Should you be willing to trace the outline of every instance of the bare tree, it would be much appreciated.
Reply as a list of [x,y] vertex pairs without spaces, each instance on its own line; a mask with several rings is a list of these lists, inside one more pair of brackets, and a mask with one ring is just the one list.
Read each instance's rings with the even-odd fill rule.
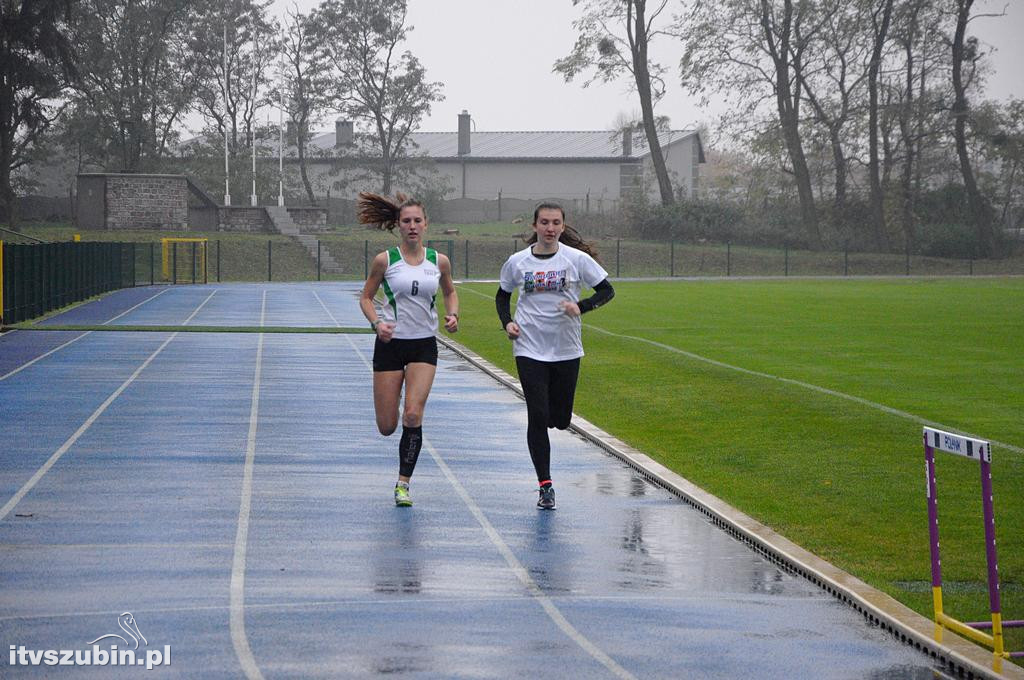
[[[198,65],[194,76],[198,85],[193,106],[206,123],[205,137],[209,140],[219,140],[223,151],[223,141],[227,137],[228,152],[230,159],[243,159],[251,153],[251,144],[258,126],[257,115],[260,108],[271,104],[269,87],[270,71],[280,46],[276,29],[266,14],[271,0],[228,0],[225,4],[203,5],[193,24],[192,46]],[[252,179],[242,172],[235,172],[231,180],[231,193],[249,194],[246,181]]]
[[307,173],[307,147],[311,134],[311,130],[319,121],[321,116],[335,99],[329,63],[323,50],[319,49],[312,37],[317,31],[309,16],[304,16],[295,9],[287,11],[283,26],[281,50],[285,66],[284,100],[290,120],[294,122],[296,148],[301,179],[310,204],[316,205],[316,199]]
[[888,246],[879,159],[879,103],[878,99],[879,73],[881,69],[883,53],[887,43],[892,13],[893,0],[872,0],[871,18],[872,34],[872,47],[868,70],[867,82],[869,99],[868,104],[868,146],[869,150],[868,173],[869,180],[872,229],[876,246],[885,250]]
[[584,88],[598,80],[605,82],[616,80],[625,73],[631,74],[633,88],[638,98],[642,116],[642,127],[648,144],[663,206],[673,204],[675,197],[658,136],[659,128],[654,106],[665,95],[664,67],[651,59],[649,49],[652,42],[660,36],[671,35],[668,30],[656,28],[668,5],[668,0],[659,0],[648,7],[646,0],[573,0],[574,5],[585,5],[584,15],[573,23],[579,34],[571,54],[555,62],[553,70],[562,74],[568,83],[579,75],[593,68],[594,74],[584,82]]
[[979,190],[972,167],[967,142],[967,125],[971,112],[967,94],[977,61],[981,58],[977,38],[966,38],[966,30],[970,19],[974,0],[955,0],[956,18],[952,45],[952,81],[954,93],[953,117],[954,121],[954,139],[969,206],[974,223],[978,255],[990,256],[995,250],[995,235],[993,231],[991,210]]
[[318,27],[315,38],[324,51],[324,57],[333,65],[334,93],[341,109],[370,131],[366,136],[371,152],[377,159],[376,173],[380,179],[382,193],[391,193],[397,165],[405,159],[409,150],[409,135],[429,112],[432,103],[443,99],[441,83],[427,81],[425,68],[410,51],[399,52],[407,34],[413,28],[406,25],[407,8],[406,0],[327,0],[311,15],[310,24]]
[[733,90],[749,116],[763,103],[772,102],[779,131],[783,140],[799,199],[803,230],[814,244],[820,245],[822,241],[811,178],[800,130],[802,91],[800,74],[807,59],[807,49],[821,25],[811,3],[789,0],[731,0],[723,2],[696,0],[693,11],[683,31],[686,35],[686,49],[680,65],[684,85],[692,92]]
[[[865,18],[865,2],[849,2],[845,0],[824,0],[820,5],[820,28],[802,72],[796,74],[800,81],[802,94],[812,109],[814,118],[826,131],[833,164],[833,215],[838,222],[844,219],[846,208],[849,166],[846,148],[850,141],[847,126],[856,116],[860,103],[858,99],[867,74],[864,68],[866,47],[861,29]],[[801,26],[797,26],[798,42],[803,42]]]
[[905,0],[895,7],[891,32],[893,42],[899,49],[893,53],[893,76],[886,86],[893,94],[898,136],[897,148],[900,153],[899,196],[900,225],[907,243],[912,250],[916,247],[917,235],[915,208],[920,185],[922,146],[926,139],[937,134],[940,127],[930,120],[938,106],[927,89],[928,75],[931,70],[938,70],[943,60],[948,61],[948,53],[943,44],[939,28],[942,18],[933,0]]

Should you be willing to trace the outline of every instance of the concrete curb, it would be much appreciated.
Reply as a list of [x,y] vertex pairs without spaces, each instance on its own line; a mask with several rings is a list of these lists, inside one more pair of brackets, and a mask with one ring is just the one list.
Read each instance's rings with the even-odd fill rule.
[[[1024,680],[1024,669],[1008,661],[1002,662],[1001,672],[993,669],[993,654],[986,649],[949,631],[942,631],[941,642],[935,640],[936,627],[933,621],[915,612],[891,597],[807,551],[759,522],[741,512],[635,449],[574,414],[570,429],[624,462],[651,482],[668,490],[709,517],[712,521],[788,572],[802,576],[862,614],[872,623],[889,632],[902,642],[918,649],[944,665],[948,671],[959,677]],[[453,340],[438,335],[439,342],[522,397],[522,392],[517,379]]]

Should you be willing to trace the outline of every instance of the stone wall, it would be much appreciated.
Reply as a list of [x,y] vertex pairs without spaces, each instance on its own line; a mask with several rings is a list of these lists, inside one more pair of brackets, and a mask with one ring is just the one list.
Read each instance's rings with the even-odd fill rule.
[[318,233],[326,231],[328,213],[328,209],[323,207],[308,206],[306,207],[288,207],[288,213],[291,218],[299,227],[302,233]]
[[146,175],[106,174],[106,208],[105,227],[112,230],[153,229],[185,230],[188,224],[188,189],[185,177],[177,175]]
[[267,233],[272,231],[267,215],[263,207],[241,206],[220,206],[218,210],[218,231],[225,231],[259,233]]

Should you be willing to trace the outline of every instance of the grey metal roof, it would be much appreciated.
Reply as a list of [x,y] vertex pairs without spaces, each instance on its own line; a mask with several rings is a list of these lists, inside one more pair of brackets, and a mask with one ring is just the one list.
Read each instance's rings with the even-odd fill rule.
[[[609,131],[507,131],[503,132],[472,132],[470,142],[471,152],[467,158],[520,159],[622,159],[622,133]],[[410,137],[415,146],[414,155],[422,155],[436,159],[458,159],[458,132],[413,132]],[[672,130],[659,133],[659,141],[663,147],[680,140],[697,134],[696,130]],[[633,133],[631,158],[638,159],[648,156],[649,150],[644,133]],[[334,148],[336,132],[332,131],[315,136],[310,144],[327,152]]]

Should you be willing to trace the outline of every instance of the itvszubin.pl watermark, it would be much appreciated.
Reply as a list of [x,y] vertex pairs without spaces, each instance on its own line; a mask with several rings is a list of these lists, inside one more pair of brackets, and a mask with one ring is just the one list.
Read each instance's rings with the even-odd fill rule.
[[[124,611],[118,618],[118,625],[127,636],[115,633],[101,636],[87,643],[91,648],[70,650],[40,649],[29,649],[22,645],[9,645],[8,661],[11,666],[143,666],[148,670],[161,666],[169,666],[171,662],[171,645],[164,645],[162,649],[155,648],[139,649],[141,642],[148,647],[148,641],[141,633],[132,614]],[[121,641],[125,647],[119,646],[116,641],[104,646],[95,643],[108,638]]]

